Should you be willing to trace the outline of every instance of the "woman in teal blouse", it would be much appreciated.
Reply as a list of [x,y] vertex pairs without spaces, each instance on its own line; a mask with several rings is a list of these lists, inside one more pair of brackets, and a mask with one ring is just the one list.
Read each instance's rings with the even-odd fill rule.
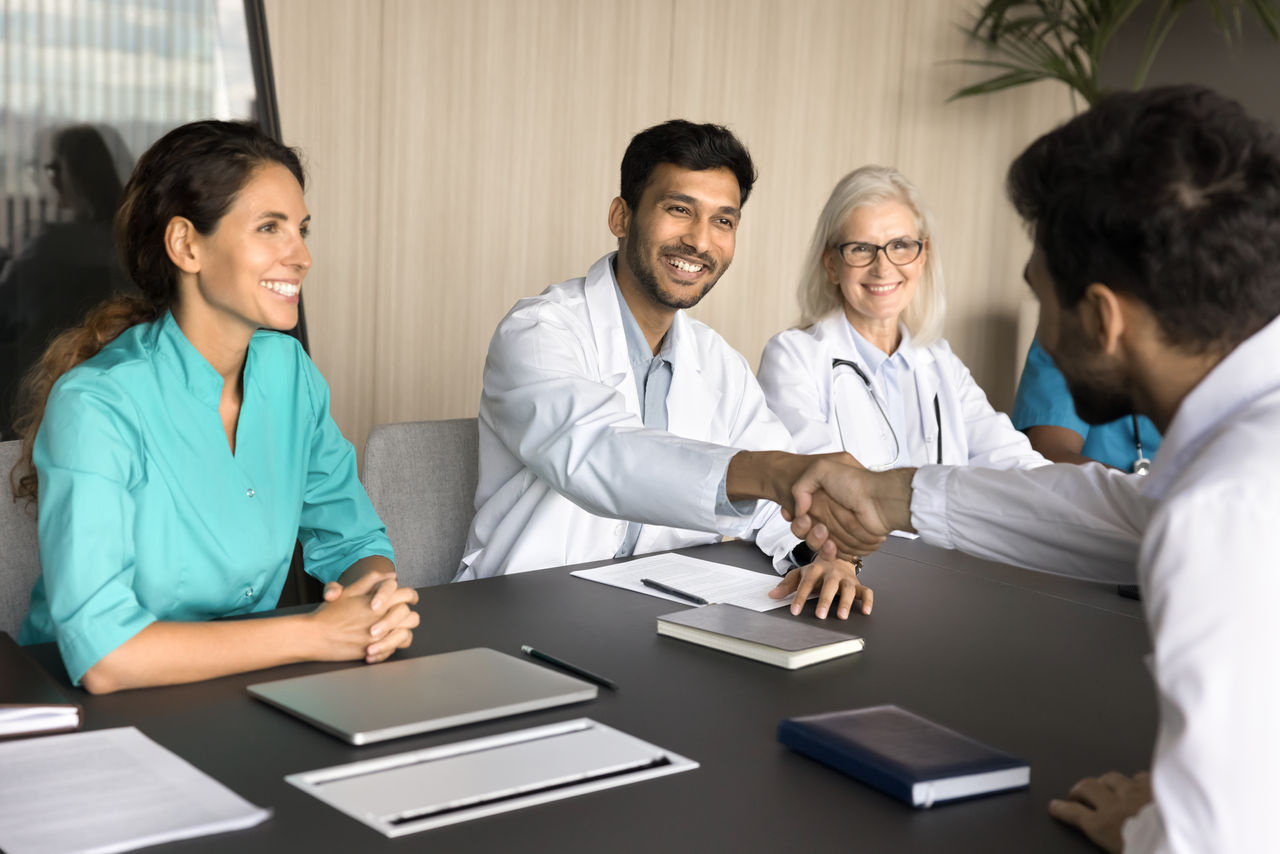
[[[312,262],[305,244],[309,220],[303,197],[304,176],[296,153],[247,124],[207,121],[179,127],[158,141],[137,163],[116,222],[120,258],[145,298],[119,297],[91,311],[84,325],[58,337],[29,381],[24,466],[16,494],[37,498],[42,571],[20,639],[26,643],[56,640],[71,678],[93,692],[184,682],[303,660],[383,659],[411,642],[417,593],[396,584],[390,542],[357,478],[354,451],[330,418],[328,386],[295,339],[275,332],[297,325],[299,288]],[[326,583],[324,602],[310,614],[244,621],[206,621],[275,608],[297,540],[301,540],[307,572]]]

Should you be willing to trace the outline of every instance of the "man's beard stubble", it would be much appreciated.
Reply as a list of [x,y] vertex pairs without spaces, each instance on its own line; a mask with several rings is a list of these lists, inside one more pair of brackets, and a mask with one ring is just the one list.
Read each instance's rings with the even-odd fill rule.
[[1115,369],[1105,365],[1102,357],[1088,353],[1086,347],[1076,338],[1070,342],[1060,342],[1057,354],[1050,354],[1065,379],[1079,417],[1092,426],[1102,425],[1134,414],[1135,408],[1128,378]]
[[694,307],[707,295],[727,269],[728,265],[717,271],[715,262],[708,256],[678,244],[661,247],[656,255],[668,254],[696,258],[709,271],[714,274],[700,292],[690,298],[678,299],[662,290],[656,271],[645,260],[653,254],[648,243],[629,235],[623,252],[624,260],[633,276],[643,289],[656,303],[672,309],[688,309]]

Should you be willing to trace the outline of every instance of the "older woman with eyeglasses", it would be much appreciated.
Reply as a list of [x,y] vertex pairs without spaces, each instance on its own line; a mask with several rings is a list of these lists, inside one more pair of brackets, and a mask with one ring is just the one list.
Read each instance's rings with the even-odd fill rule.
[[881,469],[936,463],[977,465],[998,468],[1028,467],[1047,463],[1003,414],[994,410],[968,370],[940,335],[946,302],[934,220],[916,187],[895,169],[867,165],[845,176],[835,187],[817,223],[798,293],[802,315],[800,326],[778,334],[766,344],[758,375],[770,407],[792,431],[798,453],[846,450],[868,468]]

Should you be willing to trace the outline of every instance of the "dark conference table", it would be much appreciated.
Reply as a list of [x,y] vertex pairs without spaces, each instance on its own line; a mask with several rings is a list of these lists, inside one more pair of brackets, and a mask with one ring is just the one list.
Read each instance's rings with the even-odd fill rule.
[[[1114,587],[1030,573],[894,537],[868,561],[862,578],[877,592],[874,614],[829,623],[867,638],[862,653],[792,672],[656,635],[656,616],[679,609],[672,602],[570,577],[568,567],[422,589],[420,631],[404,657],[483,645],[515,655],[527,643],[610,677],[621,686],[594,701],[357,749],[249,697],[246,684],[354,665],[298,664],[191,685],[91,696],[82,693],[87,729],[132,725],[254,803],[274,809],[274,817],[254,829],[160,846],[164,852],[399,851],[715,852],[796,850],[810,852],[1091,851],[1084,837],[1047,816],[1047,802],[1085,775],[1147,768],[1155,733],[1155,694],[1142,657],[1151,650],[1139,603],[1117,597]],[[695,770],[391,840],[284,783],[284,775],[583,716],[589,717],[701,763]],[[775,726],[785,717],[893,702],[1030,761],[1032,783],[1028,789],[917,811],[777,744]],[[683,550],[686,554],[762,570],[768,563],[752,545],[736,542]],[[33,655],[65,681],[54,647],[32,647]]]

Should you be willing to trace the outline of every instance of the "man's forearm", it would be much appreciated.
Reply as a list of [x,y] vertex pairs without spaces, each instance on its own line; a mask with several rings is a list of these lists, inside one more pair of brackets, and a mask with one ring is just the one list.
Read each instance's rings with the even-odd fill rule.
[[809,459],[803,456],[780,451],[741,451],[731,458],[726,475],[726,491],[730,500],[761,499],[775,502],[789,511],[793,507],[792,485],[809,466]]
[[898,468],[874,474],[876,486],[871,490],[870,497],[875,501],[890,529],[915,533],[911,518],[911,505],[913,494],[913,481],[917,468]]

